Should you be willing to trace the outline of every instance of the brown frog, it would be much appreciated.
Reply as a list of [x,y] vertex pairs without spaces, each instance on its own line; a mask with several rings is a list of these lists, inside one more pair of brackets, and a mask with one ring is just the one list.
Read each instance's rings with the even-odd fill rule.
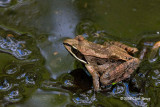
[[113,42],[115,41],[107,42],[102,45],[87,41],[83,36],[79,35],[73,39],[68,39],[64,40],[64,45],[65,47],[74,57],[80,61],[85,64],[85,66],[89,72],[92,76],[93,80],[93,84],[95,91],[101,90],[100,89],[100,83],[104,85],[108,85],[113,83],[114,82],[118,82],[129,77],[132,72],[139,66],[140,60],[130,55],[138,51],[137,48],[133,48],[119,42]]

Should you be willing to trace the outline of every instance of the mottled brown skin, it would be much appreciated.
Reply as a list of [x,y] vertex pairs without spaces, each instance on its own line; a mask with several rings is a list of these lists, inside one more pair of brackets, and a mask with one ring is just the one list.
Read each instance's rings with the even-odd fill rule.
[[94,88],[96,92],[97,91],[100,90],[100,83],[102,83],[104,85],[108,85],[113,83],[114,82],[118,82],[124,79],[129,77],[132,72],[139,66],[140,60],[130,55],[138,51],[137,48],[133,48],[119,42],[112,42],[114,41],[104,43],[104,45],[96,44],[85,40],[83,36],[79,35],[73,39],[67,39],[64,41],[64,45],[67,50],[77,59],[83,63],[85,64],[85,66],[91,75],[92,75]]

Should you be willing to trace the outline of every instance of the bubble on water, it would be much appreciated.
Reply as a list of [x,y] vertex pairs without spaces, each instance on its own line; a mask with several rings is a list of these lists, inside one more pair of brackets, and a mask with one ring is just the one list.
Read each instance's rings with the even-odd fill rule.
[[158,58],[158,54],[157,56],[158,50],[159,49],[152,49],[148,59],[150,61],[148,62],[152,62],[151,63],[156,61]]
[[17,72],[17,68],[13,68],[8,70],[5,72],[8,74],[15,74],[13,73]]
[[134,12],[138,10],[135,8],[133,8],[132,11],[134,11]]
[[11,91],[8,95],[4,97],[5,100],[9,102],[16,102],[20,101],[23,97],[18,90],[14,90],[16,91]]
[[159,87],[160,85],[160,71],[157,69],[153,71],[153,73],[152,78],[154,82],[156,87]]
[[144,42],[144,44],[142,45],[147,46],[153,46],[154,45],[153,42]]
[[155,86],[160,86],[160,80],[158,80],[155,82]]
[[2,43],[1,46],[1,48],[5,49],[9,49],[9,47],[10,47],[8,43]]
[[68,87],[74,86],[73,81],[69,80],[65,80],[64,83],[65,86]]
[[11,64],[12,65],[7,65],[5,69],[5,72],[8,74],[13,74],[19,71],[19,67],[17,65]]
[[94,102],[94,101],[98,101],[97,100],[94,93],[89,93],[91,94],[80,94],[79,96],[75,95],[77,96],[74,96],[72,100],[77,104],[90,104]]
[[151,62],[155,62],[157,60],[160,53],[160,41],[159,41],[155,43],[151,50],[151,52],[149,58],[150,63]]
[[[45,71],[47,74],[48,75],[47,71],[44,67],[44,61],[37,46],[36,41],[30,35],[24,34],[20,34],[20,33],[5,29],[1,28],[1,25],[0,28],[0,51],[4,53],[6,53],[1,55],[2,59],[1,60],[1,64],[0,89],[0,105],[2,104],[7,105],[11,103],[15,103],[20,102],[23,98],[23,96],[30,95],[29,90],[30,92],[35,91],[31,89],[36,88],[41,85],[40,84],[43,78],[41,73]],[[10,55],[5,55],[5,54],[9,54]],[[27,87],[27,91],[25,90]],[[44,70],[44,71],[42,70],[43,68]],[[20,59],[22,60],[17,60]],[[24,87],[24,91],[23,89]]]
[[26,84],[35,85],[35,82],[33,77],[30,77],[26,76],[26,81],[25,79]]
[[117,85],[112,91],[113,95],[118,94],[119,94],[123,93],[125,88],[123,86],[119,86]]
[[0,7],[6,7],[17,4],[18,3],[20,3],[24,0],[0,0]]
[[4,7],[10,4],[11,0],[0,0],[0,6],[3,7]]
[[15,57],[22,59],[26,59],[32,52],[26,49],[22,50],[20,49],[16,49],[18,50],[13,52],[13,53]]
[[25,41],[21,41],[15,40],[16,39],[12,37],[8,37],[4,38],[0,37],[0,51],[1,51],[11,54],[17,58],[18,59],[27,59],[28,57],[28,56],[33,52],[24,48],[26,43]]
[[76,28],[76,35],[89,34],[87,35],[95,33],[97,30],[97,26],[93,21],[89,20],[84,20],[78,24]]
[[24,73],[17,77],[16,79],[21,80],[21,82],[26,84],[28,86],[32,86],[36,84],[38,79],[39,79],[39,78],[36,73],[32,72],[26,72],[28,73]]
[[21,79],[25,77],[26,73],[21,74],[19,77],[18,75],[16,79]]
[[9,80],[5,79],[1,79],[0,82],[0,91],[7,91],[11,89],[12,88],[12,84],[7,81]]
[[25,76],[25,83],[28,85],[35,85],[38,77],[37,76],[35,73],[31,72],[29,74],[28,72]]

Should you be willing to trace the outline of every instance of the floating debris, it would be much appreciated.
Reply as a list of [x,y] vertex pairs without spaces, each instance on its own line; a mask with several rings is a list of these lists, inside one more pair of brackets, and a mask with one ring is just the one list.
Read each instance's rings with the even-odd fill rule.
[[54,52],[53,55],[56,55],[54,56],[58,55],[58,52]]

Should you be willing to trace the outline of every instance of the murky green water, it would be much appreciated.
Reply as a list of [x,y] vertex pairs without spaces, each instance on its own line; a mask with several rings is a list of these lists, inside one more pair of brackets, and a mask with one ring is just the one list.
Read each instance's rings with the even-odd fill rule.
[[[150,1],[152,0],[0,0],[0,78],[0,102],[1,106],[16,107],[56,107],[65,106],[69,107],[80,106],[107,107],[124,106],[124,107],[133,106],[147,106],[156,107],[160,106],[160,60],[160,53],[157,53],[155,58],[152,62],[150,59],[151,48],[155,42],[160,40],[160,5],[159,7],[160,1],[158,0]],[[92,85],[92,81],[91,77],[87,75],[83,66],[73,58],[65,49],[62,43],[65,38],[74,38],[77,34],[81,34],[91,41],[98,43],[102,43],[106,40],[116,40],[121,42],[138,48],[139,52],[134,56],[142,58],[142,62],[137,70],[132,74],[131,78],[127,79],[112,86],[106,86],[104,92],[94,93]],[[145,56],[142,55],[145,51]],[[99,37],[96,36],[98,33]]]

